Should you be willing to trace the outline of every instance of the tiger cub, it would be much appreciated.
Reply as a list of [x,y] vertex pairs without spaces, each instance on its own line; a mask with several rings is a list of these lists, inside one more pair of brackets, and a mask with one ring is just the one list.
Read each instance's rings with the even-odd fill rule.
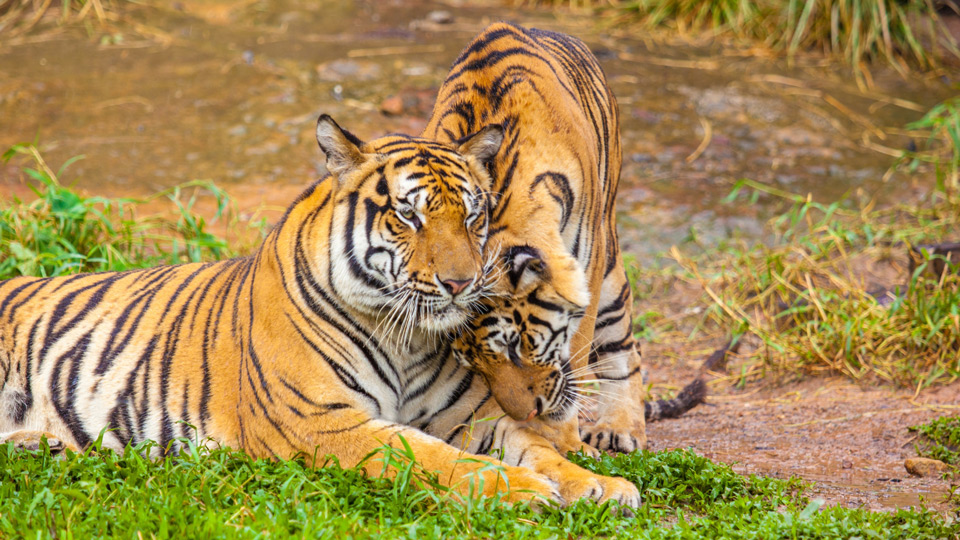
[[[243,450],[252,456],[289,458],[299,453],[336,456],[344,467],[360,464],[372,475],[383,473],[383,462],[368,457],[384,444],[400,446],[401,435],[426,470],[435,471],[459,493],[508,491],[508,500],[542,497],[563,502],[585,497],[637,506],[640,502],[636,486],[622,479],[597,476],[565,461],[543,438],[507,418],[485,423],[475,419],[501,415],[484,380],[458,365],[441,336],[469,320],[471,309],[492,287],[491,262],[482,255],[487,248],[490,177],[485,168],[502,144],[502,128],[489,124],[452,144],[405,136],[389,136],[364,143],[323,115],[317,123],[317,138],[331,172],[300,195],[254,255],[227,261],[42,279],[23,276],[0,283],[0,428],[0,438],[26,448],[37,446],[41,437],[72,448],[88,446],[104,428],[103,445],[116,449],[148,439],[157,441],[164,454],[179,451],[180,437],[196,437]],[[486,453],[499,450],[503,461],[482,455],[463,461],[464,452]]]
[[[580,448],[584,442],[601,450],[628,452],[646,446],[641,359],[631,331],[631,292],[620,253],[615,222],[615,201],[621,165],[618,108],[597,60],[582,41],[563,34],[497,22],[484,30],[459,56],[439,92],[437,104],[422,136],[453,141],[492,121],[504,126],[505,140],[496,159],[490,164],[496,196],[491,213],[489,245],[497,251],[506,275],[495,295],[486,301],[485,311],[471,325],[483,335],[468,332],[456,345],[462,361],[484,373],[501,405],[515,419],[528,420],[564,450]],[[597,381],[597,423],[578,429],[576,385],[589,377]]]

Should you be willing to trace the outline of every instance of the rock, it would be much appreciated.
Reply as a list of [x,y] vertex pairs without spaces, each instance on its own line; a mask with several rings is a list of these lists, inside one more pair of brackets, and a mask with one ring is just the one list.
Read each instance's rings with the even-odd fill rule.
[[452,14],[448,11],[440,10],[435,10],[428,13],[426,17],[427,21],[437,24],[449,24],[453,22],[454,18]]
[[393,95],[384,99],[380,106],[380,110],[385,114],[392,116],[397,116],[403,113],[404,109],[404,101],[399,95]]
[[381,72],[380,66],[376,63],[367,61],[347,60],[339,59],[319,65],[316,70],[320,81],[331,82],[360,81],[367,81],[375,79],[379,77]]
[[919,458],[907,458],[904,462],[904,467],[910,474],[921,477],[939,476],[952,470],[951,466],[939,460],[917,457]]

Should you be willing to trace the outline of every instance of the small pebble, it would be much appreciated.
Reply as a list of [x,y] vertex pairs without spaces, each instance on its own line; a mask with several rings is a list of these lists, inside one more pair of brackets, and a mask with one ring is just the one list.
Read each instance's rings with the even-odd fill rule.
[[380,110],[385,114],[392,116],[396,116],[403,113],[404,107],[403,99],[397,95],[393,95],[384,99],[380,106]]
[[450,12],[442,10],[436,10],[428,13],[426,19],[430,22],[438,24],[449,24],[454,21],[454,17]]

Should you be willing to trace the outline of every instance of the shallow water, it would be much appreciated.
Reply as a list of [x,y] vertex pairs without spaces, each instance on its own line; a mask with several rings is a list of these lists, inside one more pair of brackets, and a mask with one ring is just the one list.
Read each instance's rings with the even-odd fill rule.
[[[129,6],[115,25],[121,38],[90,39],[78,27],[58,31],[51,23],[34,32],[26,42],[0,45],[0,147],[36,139],[53,166],[76,154],[86,155],[65,177],[91,193],[143,194],[193,179],[212,179],[229,190],[248,209],[261,203],[283,208],[305,184],[325,171],[313,135],[315,117],[325,112],[362,137],[372,138],[391,131],[418,133],[431,109],[434,92],[460,49],[490,20],[505,19],[570,32],[586,40],[600,59],[622,108],[624,160],[620,199],[621,240],[626,251],[643,256],[692,238],[708,244],[734,234],[757,237],[774,201],[763,198],[756,205],[720,204],[738,178],[747,177],[827,201],[857,189],[882,201],[898,197],[930,178],[897,176],[885,183],[881,179],[894,158],[863,146],[861,134],[871,132],[871,141],[899,151],[910,141],[883,133],[883,127],[900,127],[948,95],[942,81],[903,78],[888,72],[875,73],[876,88],[861,93],[842,65],[820,67],[816,58],[801,59],[794,68],[779,60],[717,47],[667,43],[635,30],[599,30],[587,14],[530,12],[504,8],[499,2],[357,1],[278,0],[268,1],[188,0]],[[22,190],[16,166],[8,166],[0,178],[0,185]],[[906,109],[890,102],[899,97],[916,105]],[[387,116],[378,109],[391,104],[396,114]],[[697,153],[709,129],[709,145]]]

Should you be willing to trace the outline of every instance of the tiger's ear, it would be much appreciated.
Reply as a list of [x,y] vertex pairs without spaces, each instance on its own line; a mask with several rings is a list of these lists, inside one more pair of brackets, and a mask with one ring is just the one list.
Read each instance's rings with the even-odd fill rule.
[[546,267],[541,253],[535,248],[527,246],[515,246],[506,250],[505,261],[509,270],[507,276],[513,289],[514,295],[520,296],[525,294],[545,278]]
[[552,256],[544,256],[538,249],[527,246],[516,246],[507,250],[506,257],[509,278],[515,296],[525,296],[540,283],[548,283],[557,295],[576,307],[583,308],[589,304],[590,295],[586,280],[586,276],[577,260],[566,253]]
[[461,155],[474,157],[480,162],[486,164],[494,158],[501,147],[504,137],[504,132],[502,127],[498,124],[491,124],[472,134],[458,140],[458,151]]
[[364,144],[357,137],[341,128],[329,115],[323,114],[318,119],[316,130],[317,142],[326,156],[326,167],[333,174],[338,177],[348,173],[363,163],[366,158],[359,148]]

